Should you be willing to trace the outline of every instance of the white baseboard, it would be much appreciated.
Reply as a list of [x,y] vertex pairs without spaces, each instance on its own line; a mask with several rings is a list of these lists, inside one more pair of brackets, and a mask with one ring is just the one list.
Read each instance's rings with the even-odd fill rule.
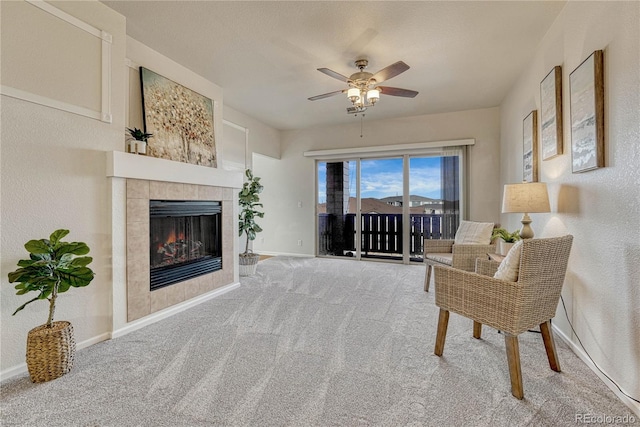
[[259,250],[259,251],[255,253],[259,253],[261,255],[278,256],[299,257],[306,258],[315,257],[315,255],[311,254],[289,253],[283,252],[279,252],[265,251]]
[[[640,418],[640,404],[632,400],[621,392],[612,381],[607,378],[594,364],[580,346],[575,343],[563,332],[554,324],[552,324],[552,329],[591,370],[608,386],[625,405],[629,407],[634,414]],[[615,414],[607,414],[611,416]]]
[[[104,333],[80,342],[76,346],[78,350],[88,347],[99,342],[123,336],[129,333],[164,319],[230,291],[239,287],[240,283],[236,282],[199,296],[192,299],[152,314],[144,318],[128,323],[125,327],[109,332]],[[0,372],[0,382],[4,381],[27,372],[27,367],[26,363],[22,363]]]
[[117,338],[174,315],[187,309],[200,304],[206,301],[219,296],[240,286],[240,282],[236,282],[217,289],[184,302],[154,313],[145,317],[129,323],[125,326],[119,329],[113,331],[110,335],[111,338]]
[[[4,381],[9,379],[27,372],[27,367],[26,362],[12,367],[0,372],[0,382],[4,382]],[[26,342],[26,336],[25,339]]]
[[[25,362],[0,372],[0,383],[11,378],[28,372],[27,365]],[[88,339],[76,344],[77,351],[78,350],[85,348],[97,343],[110,339],[111,333],[104,333],[97,336]],[[26,342],[26,336],[25,339]]]

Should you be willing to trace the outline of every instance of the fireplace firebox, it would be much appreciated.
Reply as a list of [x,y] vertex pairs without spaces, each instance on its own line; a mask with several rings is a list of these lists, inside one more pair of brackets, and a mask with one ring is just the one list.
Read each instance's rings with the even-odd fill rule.
[[154,290],[222,269],[222,236],[221,223],[222,214],[221,201],[182,201],[150,200],[150,290]]

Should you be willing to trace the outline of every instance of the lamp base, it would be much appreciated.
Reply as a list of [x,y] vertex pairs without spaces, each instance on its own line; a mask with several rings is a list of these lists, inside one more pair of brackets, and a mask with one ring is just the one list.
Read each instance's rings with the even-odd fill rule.
[[528,214],[529,213],[524,213],[522,220],[521,218],[522,227],[520,231],[520,237],[523,239],[529,239],[534,237],[534,233],[532,227],[531,228],[530,224],[532,221]]

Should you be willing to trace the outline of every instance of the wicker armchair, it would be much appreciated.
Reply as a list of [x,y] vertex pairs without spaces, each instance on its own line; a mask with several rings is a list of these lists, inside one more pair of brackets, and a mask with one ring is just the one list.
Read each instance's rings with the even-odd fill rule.
[[477,258],[486,258],[488,253],[495,253],[496,248],[495,244],[484,245],[480,244],[454,244],[454,240],[438,240],[424,239],[424,262],[426,265],[426,270],[424,286],[424,291],[428,293],[431,277],[432,266],[447,266],[466,271],[474,272],[475,263]]
[[[550,321],[555,314],[564,280],[573,237],[569,235],[556,238],[528,239],[523,241],[517,282],[511,282],[497,279],[472,272],[468,272],[445,267],[436,266],[434,274],[435,282],[435,301],[440,310],[434,354],[442,357],[450,311],[474,320],[473,337],[480,339],[482,323],[504,332],[511,383],[512,394],[519,399],[523,399],[523,392],[518,341],[517,335],[539,325],[551,370],[561,372],[550,327]],[[487,272],[495,271],[495,262],[478,260],[478,269]]]

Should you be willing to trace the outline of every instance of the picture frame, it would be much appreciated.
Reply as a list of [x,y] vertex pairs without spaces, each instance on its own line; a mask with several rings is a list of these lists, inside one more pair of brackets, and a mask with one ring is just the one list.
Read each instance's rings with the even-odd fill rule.
[[523,121],[523,182],[538,182],[538,171],[537,158],[538,160],[537,145],[538,135],[537,128],[537,109],[528,114]]
[[145,132],[153,135],[149,140],[147,148],[147,155],[154,157],[215,168],[217,167],[217,157],[214,127],[214,106],[212,100],[192,90],[146,68],[140,66],[140,73],[143,107],[143,117]]
[[570,109],[571,131],[572,173],[578,173],[604,167],[604,86],[603,50],[596,50],[577,67],[570,75]]
[[561,66],[555,66],[540,83],[540,115],[541,127],[540,134],[542,161],[547,160],[562,154],[563,152],[563,125],[562,102],[562,70]]

